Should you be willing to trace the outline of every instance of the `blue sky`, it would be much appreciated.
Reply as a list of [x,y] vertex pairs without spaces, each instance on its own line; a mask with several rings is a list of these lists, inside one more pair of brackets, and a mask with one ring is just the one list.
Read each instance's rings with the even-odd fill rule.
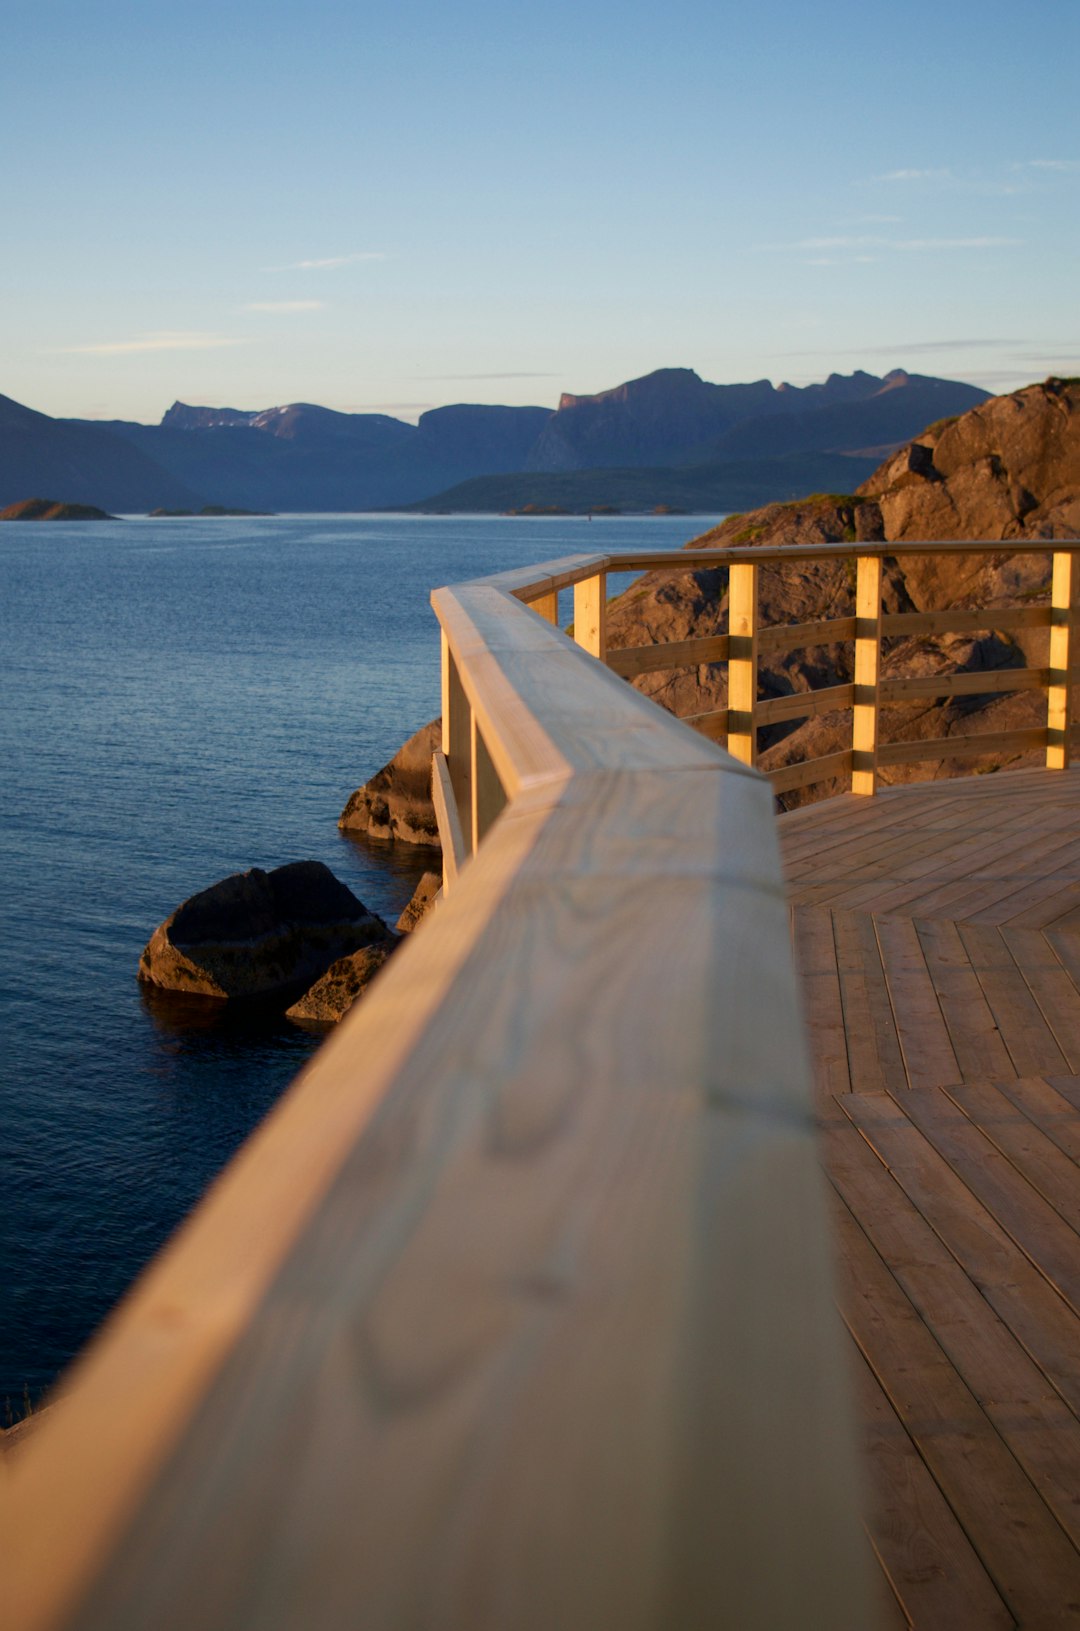
[[1054,371],[1080,374],[1079,1],[949,0],[915,11],[868,0],[825,3],[563,0],[516,8],[473,0],[281,4],[274,0],[165,5],[153,0],[5,0],[0,335],[0,391],[47,413],[156,420],[173,400],[257,408],[299,399],[414,418],[426,406],[465,401],[554,404],[562,390],[591,393],[662,366],[690,366],[711,380],[819,380],[830,370],[909,368],[1006,390]]

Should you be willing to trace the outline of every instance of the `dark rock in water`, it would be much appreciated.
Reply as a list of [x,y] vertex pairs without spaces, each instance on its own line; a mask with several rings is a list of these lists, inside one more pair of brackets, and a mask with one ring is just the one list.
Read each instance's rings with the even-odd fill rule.
[[441,744],[441,721],[437,719],[422,727],[408,739],[389,762],[351,796],[338,822],[339,829],[366,833],[370,836],[441,847],[431,795],[431,766],[433,753]]
[[165,989],[218,999],[291,999],[319,978],[335,960],[390,936],[386,923],[364,906],[321,862],[307,861],[288,864],[268,873],[258,868],[226,878],[187,900],[156,929],[140,959],[138,979]]
[[9,505],[0,511],[0,521],[81,520],[113,520],[117,518],[92,505],[60,502],[52,499],[32,498]]
[[414,929],[431,908],[442,887],[442,880],[438,873],[424,872],[413,895],[400,915],[395,926],[396,930],[399,934],[407,933]]
[[179,509],[157,508],[149,511],[149,518],[182,518],[263,517],[271,515],[269,511],[227,507],[220,505],[205,505],[196,512],[190,509]]
[[315,1025],[332,1025],[342,1019],[357,998],[371,982],[398,944],[395,939],[386,939],[335,960],[321,977],[299,1000],[286,1010],[286,1016],[290,1019]]

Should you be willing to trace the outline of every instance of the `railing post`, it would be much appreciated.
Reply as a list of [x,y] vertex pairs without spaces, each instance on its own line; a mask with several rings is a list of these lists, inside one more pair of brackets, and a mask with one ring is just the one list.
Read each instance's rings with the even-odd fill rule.
[[1076,587],[1075,557],[1073,551],[1054,552],[1053,561],[1049,655],[1050,681],[1048,691],[1046,765],[1048,769],[1066,769],[1070,761],[1071,689],[1071,626]]
[[462,831],[466,835],[471,835],[473,795],[472,709],[461,682],[457,666],[444,632],[442,636],[442,730],[443,752],[447,762]]
[[557,627],[558,623],[558,591],[553,591],[533,600],[529,603],[532,610],[540,616]]
[[857,556],[857,562],[852,775],[851,790],[854,794],[871,795],[876,791],[879,706],[878,694],[881,640],[881,594],[882,562],[880,556]]
[[729,648],[728,693],[729,721],[727,747],[732,756],[750,766],[756,762],[756,728],[754,722],[757,682],[757,563],[735,563],[729,569]]
[[474,854],[496,818],[508,801],[473,712],[471,723],[471,802],[470,819],[471,849]]
[[606,658],[607,643],[606,620],[606,572],[599,573],[574,585],[574,640],[592,655],[602,661]]

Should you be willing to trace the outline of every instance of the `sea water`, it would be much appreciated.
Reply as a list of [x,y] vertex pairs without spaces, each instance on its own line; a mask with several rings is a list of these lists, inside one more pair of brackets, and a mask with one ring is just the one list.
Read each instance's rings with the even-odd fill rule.
[[0,735],[4,780],[0,849],[0,1088],[3,1102],[0,1423],[50,1384],[318,1045],[318,1038],[284,1021],[239,1019],[215,1009],[182,1019],[159,1009],[134,979],[140,952],[153,929],[181,900],[233,871],[319,858],[392,924],[432,852],[347,838],[335,825],[346,800],[439,705],[438,631],[428,600],[431,587],[583,550],[676,548],[719,518],[277,517],[252,519],[177,519],[0,525]]

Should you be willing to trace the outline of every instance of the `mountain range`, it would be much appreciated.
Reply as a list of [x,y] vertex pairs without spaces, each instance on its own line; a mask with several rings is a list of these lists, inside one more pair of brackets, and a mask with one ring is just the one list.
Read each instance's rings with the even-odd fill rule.
[[429,410],[415,426],[384,414],[352,414],[300,402],[257,411],[173,404],[158,424],[54,419],[0,396],[0,506],[41,493],[130,513],[159,508],[196,510],[208,504],[274,511],[348,511],[390,508],[497,510],[528,504],[584,509],[604,504],[640,509],[663,505],[727,509],[817,487],[852,489],[887,454],[934,420],[964,412],[988,395],[972,385],[895,371],[882,378],[860,371],[802,388],[761,382],[712,385],[689,369],[671,367],[591,396],[564,394],[557,408],[462,404]]

